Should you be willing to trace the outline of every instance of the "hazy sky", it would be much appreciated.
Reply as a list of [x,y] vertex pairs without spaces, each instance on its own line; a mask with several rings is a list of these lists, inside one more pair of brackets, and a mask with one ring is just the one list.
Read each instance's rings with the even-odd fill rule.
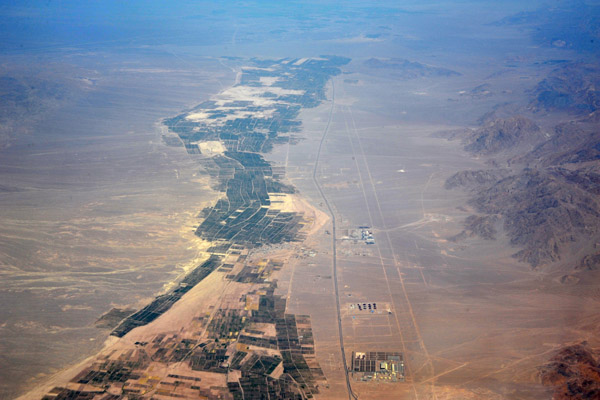
[[497,19],[518,11],[535,9],[540,2],[532,1],[526,3],[515,1],[490,2],[486,1],[371,1],[324,2],[320,1],[223,1],[215,2],[187,1],[167,2],[154,0],[148,1],[45,1],[26,1],[0,6],[0,45],[5,49],[30,49],[41,46],[88,44],[92,43],[133,41],[145,44],[177,43],[182,44],[210,45],[229,42],[235,31],[248,34],[272,34],[271,39],[276,39],[282,30],[293,31],[298,35],[321,35],[322,39],[340,38],[358,27],[353,22],[365,20],[383,22],[389,28],[394,28],[393,24],[410,25],[411,21],[420,21],[420,26],[427,27],[430,33],[435,34],[435,28],[443,31],[446,25],[453,25],[457,19],[466,19],[476,26]]

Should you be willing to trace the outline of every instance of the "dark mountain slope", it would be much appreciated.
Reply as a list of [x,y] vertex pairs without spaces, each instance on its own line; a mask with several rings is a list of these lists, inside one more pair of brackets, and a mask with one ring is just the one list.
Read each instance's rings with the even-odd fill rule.
[[600,399],[600,364],[590,348],[584,343],[565,347],[562,349],[545,365],[541,367],[540,374],[543,384],[554,387],[554,400],[593,399]]
[[525,170],[523,172],[503,179],[488,187],[481,188],[470,202],[481,213],[502,215],[504,220],[504,229],[509,236],[511,243],[522,248],[514,255],[519,259],[535,267],[545,263],[558,261],[573,242],[587,241],[600,231],[600,205],[596,196],[580,187],[577,183],[568,180],[562,172],[553,171]]
[[475,154],[484,155],[490,155],[516,148],[529,147],[533,144],[541,142],[546,138],[539,127],[532,120],[519,116],[506,119],[498,118],[487,123],[482,127],[475,131],[465,139],[465,150]]

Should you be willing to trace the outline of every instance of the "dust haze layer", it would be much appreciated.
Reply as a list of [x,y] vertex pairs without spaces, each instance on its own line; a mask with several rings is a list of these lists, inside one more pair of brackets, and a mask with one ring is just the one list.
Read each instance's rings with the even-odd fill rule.
[[[109,332],[95,328],[94,321],[112,307],[127,307],[150,298],[187,269],[196,256],[193,232],[197,212],[213,195],[206,178],[201,176],[182,151],[164,146],[158,119],[196,100],[198,90],[218,90],[221,80],[230,83],[234,76],[215,61],[198,61],[202,68],[174,64],[167,56],[168,67],[160,66],[159,56],[154,53],[150,67],[142,54],[127,57],[111,55],[105,66],[94,69],[62,65],[58,72],[33,70],[70,93],[62,101],[51,104],[52,110],[32,110],[44,113],[35,120],[24,119],[28,131],[10,139],[2,152],[2,303],[12,305],[2,309],[2,356],[9,368],[2,368],[3,397],[12,397],[17,388],[26,389],[35,377],[39,378],[97,350]],[[84,54],[76,57],[82,65],[94,56]],[[146,84],[149,75],[155,77],[157,84],[149,88]],[[18,69],[23,61],[12,58],[13,68]]]

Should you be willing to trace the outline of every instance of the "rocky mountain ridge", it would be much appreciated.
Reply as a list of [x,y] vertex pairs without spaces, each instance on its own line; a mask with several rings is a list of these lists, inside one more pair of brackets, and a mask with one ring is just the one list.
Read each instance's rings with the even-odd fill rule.
[[584,343],[567,346],[562,349],[546,364],[540,368],[540,373],[543,384],[554,387],[554,400],[581,399],[596,399],[600,398],[600,362],[588,345]]
[[[600,239],[600,127],[584,111],[596,108],[595,82],[598,75],[593,76],[595,69],[586,64],[568,63],[541,80],[531,92],[531,104],[564,113],[565,119],[550,129],[542,129],[536,119],[543,119],[546,114],[527,114],[527,109],[514,116],[500,118],[491,113],[477,129],[458,130],[442,135],[451,140],[460,139],[466,151],[487,161],[490,169],[461,171],[449,177],[445,184],[446,189],[461,188],[470,192],[472,196],[469,203],[478,214],[466,218],[463,231],[450,239],[463,240],[476,235],[490,241],[496,238],[496,227],[500,226],[516,250],[514,257],[534,268],[561,264],[566,273],[593,268],[598,264],[593,256],[581,254],[582,249],[593,249]],[[550,88],[557,92],[561,89],[570,102],[540,102],[540,94]],[[567,82],[570,71],[575,71],[573,81]],[[575,256],[580,259],[571,261]]]
[[471,153],[481,155],[491,155],[517,148],[528,147],[533,144],[538,143],[546,139],[546,137],[538,125],[530,119],[520,116],[515,116],[510,118],[499,118],[491,120],[481,127],[474,131],[463,140],[465,150]]
[[392,58],[386,59],[374,58],[370,58],[363,63],[365,67],[373,69],[384,69],[392,71],[396,77],[403,79],[412,79],[422,77],[446,77],[458,76],[462,75],[458,72],[445,68],[428,65],[400,58]]

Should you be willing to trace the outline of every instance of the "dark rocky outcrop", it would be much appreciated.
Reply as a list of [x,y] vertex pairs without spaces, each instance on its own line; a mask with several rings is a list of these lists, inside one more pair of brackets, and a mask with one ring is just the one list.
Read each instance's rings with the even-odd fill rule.
[[511,244],[522,247],[514,256],[535,267],[546,263],[561,260],[561,254],[571,243],[581,240],[587,240],[600,231],[600,204],[595,196],[567,180],[559,173],[530,169],[503,179],[488,187],[481,188],[470,202],[480,213],[497,214],[504,216],[504,229],[509,236]]
[[600,160],[600,131],[597,129],[590,129],[575,123],[563,123],[555,127],[553,135],[546,141],[536,146],[532,151],[520,156],[511,159],[511,163],[536,164],[544,167],[556,165],[572,164]]
[[577,270],[588,270],[588,271],[600,269],[600,253],[597,253],[593,254],[589,254],[583,257],[579,263],[575,268]]
[[482,155],[492,155],[503,151],[525,146],[529,147],[533,144],[538,143],[546,139],[539,126],[535,124],[532,120],[520,116],[516,116],[511,118],[505,119],[499,118],[489,122],[465,138],[465,150],[472,153]]
[[496,224],[499,220],[499,217],[495,215],[471,215],[464,221],[464,230],[457,235],[450,238],[449,239],[453,241],[457,241],[471,237],[478,236],[486,240],[495,240],[497,233]]
[[460,187],[471,189],[479,188],[479,187],[491,184],[509,175],[510,171],[506,169],[489,169],[487,170],[469,170],[459,171],[446,180],[445,185],[445,189],[452,189]]
[[585,343],[565,347],[558,352],[551,360],[540,369],[540,374],[543,385],[554,386],[553,400],[594,399],[600,399],[600,364],[597,357],[593,353],[589,346]]
[[555,110],[579,113],[590,113],[600,109],[600,67],[594,64],[570,63],[556,69],[545,79],[538,84],[533,91],[533,99],[530,105],[534,110],[539,110],[551,111]]
[[[566,276],[576,270],[595,268],[596,258],[584,258],[579,266],[574,256],[583,257],[578,252],[600,240],[600,132],[596,110],[600,102],[596,89],[600,83],[600,66],[577,63],[561,63],[559,68],[555,69],[530,92],[532,97],[530,105],[534,110],[561,111],[560,122],[552,129],[542,129],[532,119],[521,116],[510,107],[491,111],[482,118],[478,129],[455,130],[443,137],[462,140],[465,150],[484,159],[491,169],[461,171],[449,177],[445,184],[446,189],[463,188],[473,193],[470,203],[479,215],[467,217],[462,232],[451,239],[458,240],[476,235],[488,239],[496,236],[493,230],[501,224],[512,245],[519,249],[514,256],[535,268],[559,262],[564,264]],[[541,118],[546,118],[546,114],[539,114]],[[509,167],[502,170],[501,165]]]
[[384,69],[393,71],[396,77],[407,79],[412,79],[422,77],[445,77],[460,76],[461,74],[452,70],[444,68],[432,66],[400,58],[381,59],[377,58],[371,58],[363,62],[365,66],[372,69]]
[[554,2],[552,7],[543,7],[539,9],[511,15],[493,23],[497,26],[519,26],[529,30],[533,41],[542,46],[574,50],[580,52],[588,52],[597,54],[600,49],[600,5],[585,1],[559,0]]
[[561,168],[555,169],[555,174],[559,175],[568,182],[577,186],[594,195],[600,195],[600,166],[593,166],[589,167],[585,167],[573,170]]

